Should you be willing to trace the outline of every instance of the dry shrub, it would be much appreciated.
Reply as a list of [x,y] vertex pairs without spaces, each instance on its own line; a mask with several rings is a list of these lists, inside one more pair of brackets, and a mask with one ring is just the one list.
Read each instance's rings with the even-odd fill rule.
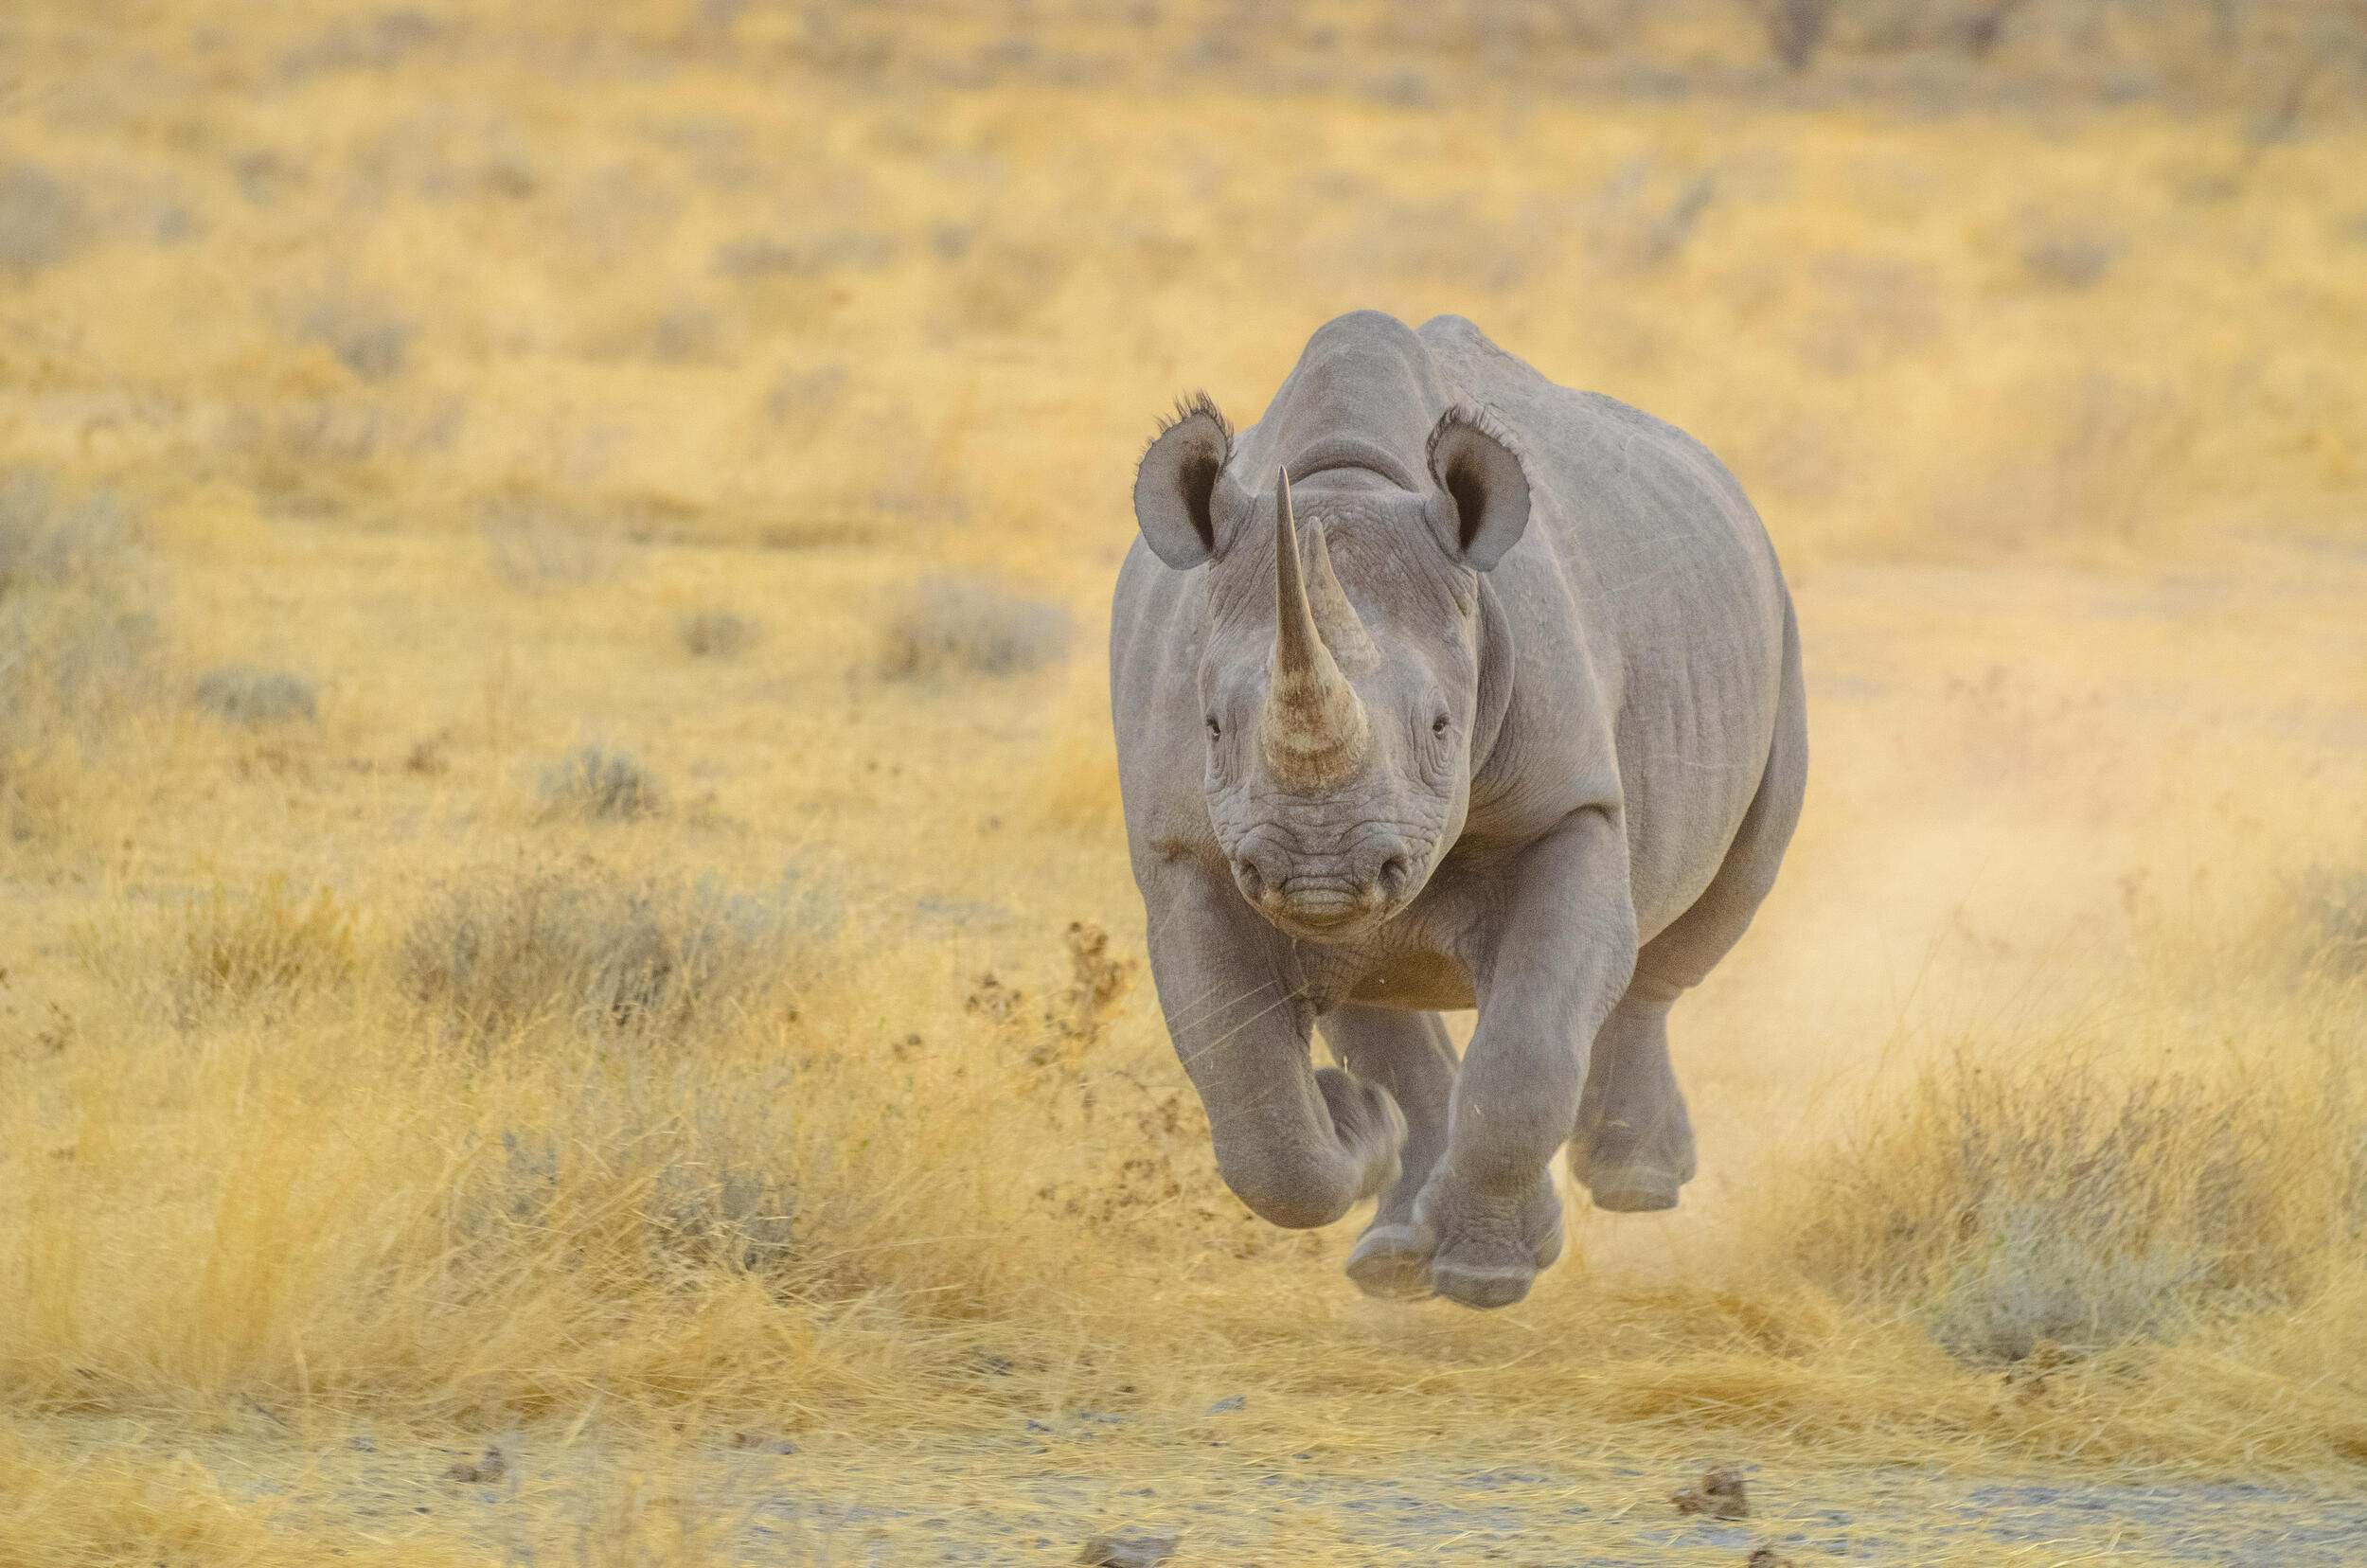
[[[834,1274],[859,1277],[845,1258],[804,1259],[808,1169],[818,1171],[824,1213],[859,1218],[881,1195],[865,1162],[831,1163],[835,1119],[807,1130],[812,1105],[864,1125],[862,1100],[801,1095],[771,1032],[735,1032],[687,1000],[675,1014],[715,1027],[703,1049],[660,1059],[557,1030],[533,1053],[450,1051],[368,1007],[297,1028],[274,1018],[230,1027],[194,1053],[138,1040],[109,1064],[108,1089],[153,1107],[139,1137],[114,1137],[19,1096],[9,1103],[9,1148],[0,1164],[29,1196],[0,1218],[0,1375],[18,1412],[142,1403],[159,1387],[200,1389],[244,1409],[403,1409],[493,1422],[616,1402],[822,1408],[904,1375],[932,1349],[898,1328],[885,1303],[816,1304]],[[825,1237],[873,1246],[878,1233],[844,1227]]]
[[1048,666],[1064,656],[1072,631],[1068,615],[1058,605],[1020,597],[976,579],[940,575],[922,581],[888,626],[882,667],[889,678],[913,679],[957,671],[1006,677]]
[[452,25],[418,9],[392,7],[359,20],[341,17],[303,39],[281,55],[277,65],[282,76],[295,82],[314,75],[347,71],[388,72],[400,65],[418,52],[449,39],[454,30]]
[[274,876],[254,891],[236,896],[218,888],[187,912],[179,935],[175,990],[185,1017],[219,1007],[325,989],[347,983],[356,971],[358,954],[355,912],[325,886],[305,899],[292,892],[285,877]]
[[812,232],[793,238],[748,235],[721,244],[712,255],[713,270],[728,277],[741,280],[779,276],[809,278],[840,272],[874,272],[895,259],[899,244],[892,237],[859,231]]
[[2067,289],[2085,290],[2101,281],[2122,255],[2126,243],[2117,236],[2090,227],[2047,224],[2036,226],[2023,241],[2020,253],[2023,267],[2035,279]]
[[758,629],[753,620],[727,610],[705,610],[684,615],[678,623],[678,633],[685,648],[695,658],[732,658],[746,650],[757,640]]
[[1793,1239],[1798,1262],[1812,1278],[1858,1303],[1913,1314],[1949,1351],[1973,1362],[2014,1362],[2036,1355],[2091,1354],[2135,1340],[2173,1337],[2196,1322],[2306,1295],[2367,1227],[2367,1088],[2332,1036],[2316,1042],[2267,1042],[2260,1048],[2305,1054],[2224,1073],[2167,1071],[2121,1078],[2094,1063],[2083,1042],[2022,1064],[1958,1060],[1927,1073],[1912,1095],[1860,1142],[1820,1157]]
[[449,887],[413,919],[399,948],[398,972],[408,995],[466,1035],[503,1039],[554,1026],[591,1036],[678,1039],[715,1031],[778,1004],[791,969],[793,914],[787,899],[728,893],[706,881],[684,887],[588,870],[519,876],[491,874]]
[[1606,266],[1646,272],[1674,260],[1695,237],[1701,219],[1719,195],[1717,174],[1704,170],[1665,175],[1647,158],[1638,157],[1621,164],[1588,200],[1580,222],[1589,251]]
[[596,821],[629,821],[653,815],[665,809],[666,792],[656,775],[626,752],[588,743],[544,772],[539,789],[548,815]]
[[[774,1430],[869,1397],[905,1405],[938,1395],[986,1335],[1013,1336],[1009,1295],[1044,1288],[1023,1232],[1038,1217],[1013,1177],[1066,1151],[1040,1148],[1045,1109],[1011,1092],[1041,1071],[965,1049],[897,1060],[878,1050],[871,1004],[915,979],[908,962],[838,953],[828,970],[826,1025],[777,1007],[804,930],[789,893],[752,898],[580,871],[495,877],[430,900],[391,954],[410,1008],[318,1014],[302,1029],[260,1018],[224,1030],[201,1054],[129,1046],[109,1088],[156,1104],[151,1137],[86,1141],[73,1159],[51,1158],[72,1119],[27,1139],[26,1101],[0,1166],[36,1182],[29,1203],[0,1217],[0,1380],[31,1407],[62,1400],[86,1410],[166,1383],[306,1408],[401,1405],[496,1423],[598,1407],[678,1406],[711,1415],[759,1406]],[[1089,961],[1052,1011],[1090,1030],[1109,991]],[[899,1004],[899,1021],[958,1041],[948,1000]],[[485,1050],[493,1036],[532,1033],[534,1050]],[[450,1049],[452,1031],[476,1035],[480,1049]]]
[[23,595],[57,591],[118,576],[132,546],[132,526],[118,502],[102,491],[74,497],[62,490],[49,476],[38,471],[19,470],[0,474],[0,604]]
[[0,472],[0,691],[31,692],[45,675],[61,701],[84,709],[118,692],[134,671],[143,676],[153,637],[152,620],[133,607],[145,584],[133,530],[121,504],[105,490],[71,494],[40,471]]
[[615,541],[599,536],[584,526],[538,504],[516,503],[498,506],[483,520],[482,530],[495,572],[511,587],[530,591],[582,585],[613,576],[621,561],[621,547]]
[[1829,31],[1834,8],[1831,0],[1743,0],[1764,27],[1770,49],[1789,71],[1804,73],[1811,67]]
[[120,504],[104,490],[72,494],[37,471],[0,472],[0,799],[17,792],[19,772],[44,748],[62,740],[94,737],[154,693],[156,634],[142,561],[130,521]]
[[843,365],[831,363],[810,367],[794,367],[783,370],[774,381],[763,401],[764,413],[774,423],[792,427],[800,434],[809,434],[819,427],[845,402],[850,377]]
[[[690,1101],[705,1125],[650,1118],[646,1109],[624,1103],[576,1107],[563,1125],[504,1131],[501,1160],[483,1168],[461,1211],[461,1229],[497,1247],[515,1242],[510,1227],[526,1226],[556,1236],[596,1229],[597,1238],[570,1239],[568,1251],[592,1258],[624,1250],[643,1277],[711,1271],[779,1273],[797,1262],[794,1186],[781,1164],[785,1149],[776,1128],[772,1145],[737,1136],[730,1117],[717,1117],[717,1106]],[[613,1122],[604,1136],[587,1139],[583,1123],[596,1118]]]
[[400,373],[407,362],[410,347],[418,330],[417,322],[398,312],[382,299],[333,290],[311,300],[294,313],[293,332],[300,341],[323,345],[355,376],[373,382],[387,380]]
[[2299,959],[2299,968],[2340,980],[2355,981],[2367,976],[2367,869],[2320,868],[2297,880],[2291,890],[2291,907],[2296,918],[2278,922],[2286,941],[2282,944]]
[[66,260],[89,242],[90,227],[83,201],[63,181],[37,166],[19,164],[0,169],[0,268],[25,274]]
[[240,665],[221,667],[201,677],[193,689],[194,700],[201,708],[228,722],[255,727],[296,721],[311,722],[318,717],[317,690],[310,681],[288,672]]

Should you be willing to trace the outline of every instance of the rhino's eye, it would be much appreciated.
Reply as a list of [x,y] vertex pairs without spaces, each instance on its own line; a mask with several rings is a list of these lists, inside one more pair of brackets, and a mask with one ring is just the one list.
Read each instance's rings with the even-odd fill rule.
[[1209,715],[1205,720],[1205,725],[1208,736],[1212,742],[1220,740],[1222,736],[1221,725],[1214,715]]
[[1450,727],[1450,717],[1443,712],[1434,718],[1431,727],[1433,736],[1444,737]]

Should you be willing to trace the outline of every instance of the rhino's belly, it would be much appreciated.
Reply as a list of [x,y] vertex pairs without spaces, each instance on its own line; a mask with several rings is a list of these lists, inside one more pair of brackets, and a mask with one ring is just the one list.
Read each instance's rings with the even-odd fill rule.
[[1350,991],[1349,1000],[1359,1004],[1427,1010],[1470,1009],[1477,1005],[1469,974],[1452,959],[1437,953],[1415,953],[1393,956],[1365,973]]

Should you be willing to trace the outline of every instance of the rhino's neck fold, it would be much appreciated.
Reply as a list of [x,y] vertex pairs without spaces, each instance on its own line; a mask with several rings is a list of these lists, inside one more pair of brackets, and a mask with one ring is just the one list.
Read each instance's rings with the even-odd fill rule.
[[1487,576],[1477,576],[1475,614],[1478,619],[1478,674],[1470,761],[1474,799],[1482,794],[1481,786],[1495,754],[1512,700],[1518,654],[1508,616]]
[[1348,468],[1373,473],[1403,490],[1424,490],[1426,442],[1439,417],[1455,400],[1427,345],[1407,325],[1376,312],[1358,312],[1337,318],[1317,330],[1255,426],[1243,436],[1237,456],[1247,473],[1262,474],[1286,465],[1298,479]]

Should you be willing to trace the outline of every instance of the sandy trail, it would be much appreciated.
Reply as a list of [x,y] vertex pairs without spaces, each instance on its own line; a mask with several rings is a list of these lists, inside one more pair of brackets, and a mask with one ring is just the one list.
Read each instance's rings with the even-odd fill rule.
[[1177,1563],[1739,1563],[1762,1546],[1800,1563],[2057,1562],[2340,1564],[2367,1553],[2367,1498],[2299,1486],[2152,1476],[1735,1461],[1747,1484],[1751,1516],[1732,1521],[1681,1515],[1667,1494],[1699,1479],[1700,1469],[1602,1452],[1431,1453],[1386,1469],[1237,1444],[1224,1434],[1228,1412],[1165,1433],[1125,1417],[1087,1412],[1050,1422],[1015,1417],[1008,1434],[960,1440],[815,1436],[677,1449],[654,1466],[648,1452],[540,1436],[507,1438],[507,1473],[489,1485],[454,1481],[446,1471],[476,1452],[360,1436],[323,1444],[245,1442],[201,1455],[226,1490],[271,1502],[291,1524],[383,1541],[416,1532],[472,1544],[507,1562],[615,1560],[632,1540],[695,1541],[703,1560],[771,1564],[1065,1563],[1088,1537],[1115,1531],[1177,1540]]

